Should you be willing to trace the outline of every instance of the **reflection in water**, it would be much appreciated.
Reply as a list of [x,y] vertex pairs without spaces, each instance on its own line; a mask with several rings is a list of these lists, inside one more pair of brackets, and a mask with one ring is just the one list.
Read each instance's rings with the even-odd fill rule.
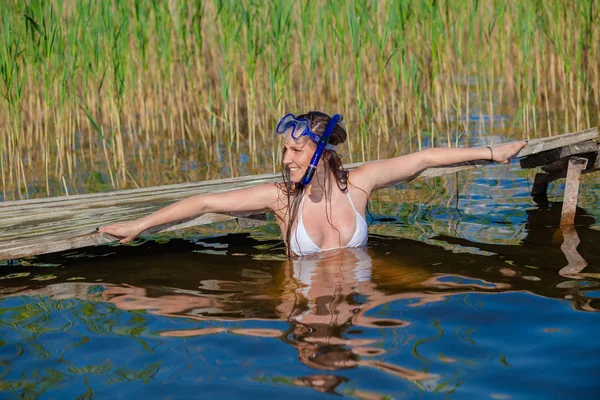
[[292,282],[296,288],[292,296],[286,296],[290,301],[283,302],[278,308],[292,326],[286,334],[285,341],[297,348],[299,361],[317,370],[332,371],[360,366],[373,367],[411,381],[435,380],[437,376],[382,362],[375,362],[365,357],[380,355],[386,350],[366,347],[378,342],[374,339],[351,339],[347,333],[349,329],[377,327],[399,328],[408,325],[406,321],[374,318],[364,315],[370,310],[393,299],[378,290],[371,280],[372,261],[365,248],[327,252],[294,260]]
[[348,379],[343,377],[332,375],[318,374],[298,378],[293,381],[294,384],[298,386],[305,386],[310,387],[320,392],[324,392],[333,394],[336,393],[337,395],[336,389],[340,384],[348,382]]
[[[518,354],[527,354],[519,346],[523,337],[547,344],[550,336],[559,338],[542,354],[576,353],[575,325],[561,324],[563,318],[593,318],[600,309],[597,248],[600,232],[585,227],[589,218],[578,214],[575,231],[558,234],[549,210],[528,210],[527,235],[519,245],[479,243],[456,237],[435,237],[445,248],[417,241],[372,235],[368,248],[332,251],[290,261],[280,258],[281,250],[264,250],[265,244],[243,233],[191,242],[176,239],[161,245],[151,241],[136,246],[99,248],[40,259],[40,265],[4,267],[0,281],[3,306],[1,355],[10,361],[1,380],[18,388],[24,378],[9,378],[12,370],[18,377],[38,374],[36,367],[18,370],[24,353],[34,363],[57,359],[48,376],[65,378],[47,379],[48,385],[92,372],[113,382],[151,381],[170,382],[180,374],[203,376],[223,363],[237,367],[247,362],[256,382],[262,382],[260,375],[279,376],[285,384],[326,393],[345,394],[354,386],[353,396],[378,399],[390,394],[393,387],[404,385],[418,391],[452,392],[475,380],[470,376],[495,370],[495,359],[504,373],[519,370]],[[141,354],[122,352],[124,341],[130,339],[150,350]],[[573,314],[552,314],[537,325],[529,324],[542,310],[567,310]],[[278,360],[275,367],[247,361],[246,354],[256,354],[259,360]],[[93,345],[102,347],[102,356],[89,365],[79,365],[97,352]],[[117,363],[121,353],[133,358],[128,369]],[[62,338],[55,352],[44,338]],[[217,362],[209,363],[206,348],[213,346]],[[381,382],[373,386],[365,384],[374,376]],[[40,378],[30,378],[31,386],[39,387]],[[220,242],[220,254],[209,253]],[[518,317],[523,307],[534,311]],[[516,336],[505,335],[505,326]],[[68,322],[59,326],[63,314]],[[269,243],[274,249],[280,242]]]
[[[561,228],[559,224],[562,207],[562,202],[547,202],[544,206],[526,211],[527,217],[525,227],[526,234],[520,245],[512,246],[475,242],[456,237],[440,236],[436,238],[446,243],[467,248],[472,248],[492,254],[504,260],[505,264],[500,271],[504,276],[515,278],[510,282],[515,290],[541,290],[547,295],[547,282],[553,282],[555,295],[562,292],[562,297],[572,302],[575,308],[582,311],[600,311],[600,301],[595,297],[588,296],[587,292],[594,292],[598,289],[600,274],[597,268],[584,269],[589,265],[600,266],[600,255],[597,251],[597,244],[600,240],[600,231],[588,228],[595,223],[595,218],[589,215],[581,207],[576,209],[574,226]],[[556,273],[568,280],[554,281]],[[530,281],[525,286],[519,278]],[[595,279],[583,281],[587,278]]]
[[577,246],[581,243],[575,227],[571,225],[560,228],[562,229],[563,242],[561,245],[561,249],[567,260],[568,264],[559,271],[559,275],[567,277],[572,277],[576,279],[582,279],[577,274],[581,273],[583,269],[587,266],[587,262],[583,258],[577,251]]
[[[374,262],[365,247],[325,252],[283,263],[283,279],[279,286],[276,306],[277,318],[289,322],[289,330],[212,327],[160,332],[164,337],[186,337],[222,333],[263,337],[277,337],[297,349],[298,361],[311,368],[320,371],[335,371],[360,367],[372,368],[409,381],[423,389],[432,390],[439,387],[440,375],[385,362],[374,358],[385,354],[386,350],[378,346],[381,339],[352,338],[360,328],[385,329],[398,329],[410,325],[407,321],[366,315],[372,310],[398,300],[411,301],[411,307],[445,301],[450,296],[459,294],[505,290],[509,288],[509,284],[485,282],[447,274],[431,275],[422,269],[387,263],[384,259],[377,272],[392,278],[394,286],[404,290],[393,294],[380,290],[372,278]],[[210,288],[211,294],[197,292],[157,295],[151,296],[148,289],[126,285],[103,284],[102,299],[114,304],[123,310],[146,310],[151,313],[171,317],[181,317],[212,321],[237,319],[233,314],[240,312],[240,300],[251,301],[267,295],[253,293],[247,297],[238,297],[233,294],[243,292],[243,288],[231,281],[200,281],[200,288]],[[318,391],[331,392],[345,379],[334,375],[317,374],[294,379],[295,384],[312,387]]]
[[[331,251],[294,260],[273,262],[268,274],[259,267],[230,270],[216,275],[210,266],[202,266],[187,278],[187,282],[196,282],[197,290],[182,281],[178,288],[160,285],[155,273],[164,276],[166,272],[147,267],[141,283],[130,284],[66,282],[33,289],[22,286],[14,289],[20,295],[52,296],[108,302],[127,312],[143,310],[151,314],[167,317],[209,322],[200,328],[159,331],[161,337],[182,338],[219,334],[277,338],[295,349],[299,362],[320,373],[295,377],[292,384],[313,387],[317,391],[330,392],[346,380],[334,371],[362,368],[373,369],[407,381],[424,390],[442,390],[441,375],[435,372],[384,361],[388,349],[382,345],[386,332],[400,332],[411,325],[409,321],[377,315],[376,310],[398,301],[405,302],[408,307],[418,307],[446,301],[455,295],[505,291],[511,287],[508,283],[500,283],[413,266],[412,256],[401,257],[378,254],[374,259],[366,248]],[[288,328],[231,326],[230,321],[264,321],[277,320],[288,323]],[[422,260],[426,249],[435,260],[439,255],[432,251],[448,253],[427,245],[413,243],[413,248],[421,246],[417,258]],[[86,269],[90,275],[100,272],[93,266],[94,258]],[[104,279],[120,279],[109,271],[104,271]],[[221,260],[223,256],[203,256]]]

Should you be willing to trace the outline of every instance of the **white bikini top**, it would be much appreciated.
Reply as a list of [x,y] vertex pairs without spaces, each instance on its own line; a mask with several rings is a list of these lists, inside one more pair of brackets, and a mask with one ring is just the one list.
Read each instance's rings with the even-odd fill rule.
[[[303,256],[323,251],[331,250],[336,248],[322,249],[312,241],[307,232],[303,222],[303,210],[305,197],[303,197],[298,221],[296,228],[292,233],[290,240],[290,250],[298,256]],[[361,214],[357,212],[355,208],[349,193],[347,193],[348,198],[356,216],[356,228],[353,236],[347,244],[342,248],[357,247],[363,246],[367,243],[368,227],[365,219]]]

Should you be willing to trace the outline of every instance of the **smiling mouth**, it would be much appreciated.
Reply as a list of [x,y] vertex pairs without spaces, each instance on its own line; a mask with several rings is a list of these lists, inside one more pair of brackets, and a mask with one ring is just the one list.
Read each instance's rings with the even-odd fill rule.
[[295,172],[300,170],[300,168],[296,167],[289,167],[290,172]]

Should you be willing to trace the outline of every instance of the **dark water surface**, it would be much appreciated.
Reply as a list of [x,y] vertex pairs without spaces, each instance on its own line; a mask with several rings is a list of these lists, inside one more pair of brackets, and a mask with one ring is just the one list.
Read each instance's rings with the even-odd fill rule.
[[233,224],[215,225],[187,233],[183,239],[154,236],[130,246],[105,246],[17,261],[15,265],[4,264],[0,271],[0,398],[254,398],[331,398],[335,394],[353,398],[445,397],[506,399],[537,398],[596,398],[600,392],[600,238],[598,178],[585,177],[574,232],[558,230],[560,206],[561,185],[552,186],[548,203],[536,205],[528,195],[533,176],[514,165],[402,186],[374,195],[368,248],[329,252],[287,262],[275,224],[243,230]]

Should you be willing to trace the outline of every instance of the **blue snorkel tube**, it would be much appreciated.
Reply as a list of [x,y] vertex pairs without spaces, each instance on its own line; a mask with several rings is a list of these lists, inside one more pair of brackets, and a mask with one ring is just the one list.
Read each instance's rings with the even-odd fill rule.
[[319,141],[317,145],[317,148],[311,160],[308,168],[300,182],[302,185],[307,186],[311,181],[317,168],[317,166],[324,150],[328,143],[332,132],[337,124],[341,121],[342,117],[340,114],[335,114],[330,120],[324,132],[321,136]]

